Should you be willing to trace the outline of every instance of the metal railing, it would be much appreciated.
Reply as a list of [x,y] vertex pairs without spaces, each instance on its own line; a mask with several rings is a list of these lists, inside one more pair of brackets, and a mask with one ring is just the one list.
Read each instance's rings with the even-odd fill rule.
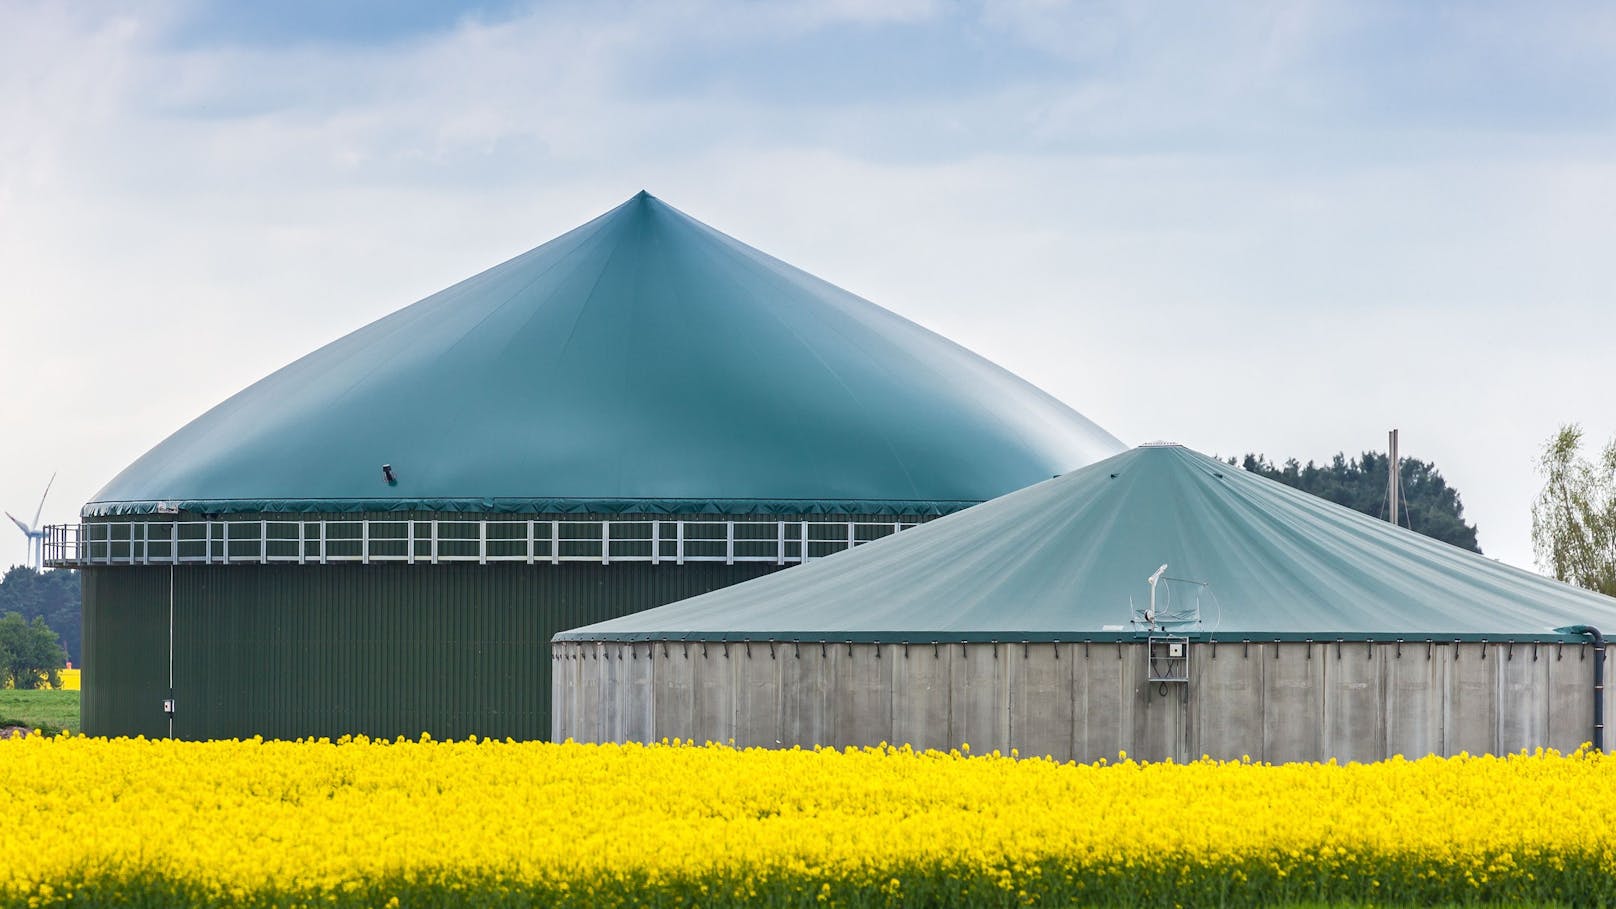
[[47,526],[43,558],[49,567],[70,568],[95,565],[409,563],[473,562],[477,563],[646,562],[652,563],[721,562],[798,563],[840,552],[914,526],[915,522],[828,521],[608,520],[475,520],[359,519],[351,520],[222,520],[95,522]]

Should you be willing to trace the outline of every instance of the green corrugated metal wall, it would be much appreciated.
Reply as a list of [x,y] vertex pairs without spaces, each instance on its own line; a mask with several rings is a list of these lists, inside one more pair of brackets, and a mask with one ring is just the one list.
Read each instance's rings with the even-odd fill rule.
[[779,570],[768,563],[609,564],[391,564],[361,565],[251,565],[179,567],[89,567],[84,570],[85,650],[83,729],[91,735],[166,735],[169,725],[160,707],[168,689],[168,597],[171,572],[174,585],[174,736],[187,738],[340,736],[361,733],[377,737],[407,736],[548,738],[550,727],[550,636],[560,631],[660,605]]
[[160,707],[167,690],[169,568],[92,569],[82,570],[83,640],[81,719],[85,731],[103,735],[167,735],[167,723]]

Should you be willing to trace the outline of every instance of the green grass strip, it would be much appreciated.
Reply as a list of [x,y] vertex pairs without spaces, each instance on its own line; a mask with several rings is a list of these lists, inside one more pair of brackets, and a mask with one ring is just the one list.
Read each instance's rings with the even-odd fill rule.
[[370,907],[405,909],[436,907],[556,907],[563,909],[710,907],[772,907],[878,909],[919,906],[1000,909],[1029,906],[1158,907],[1247,907],[1616,906],[1616,879],[1601,870],[1598,856],[1562,858],[1532,870],[1484,880],[1414,861],[1365,862],[1360,868],[1336,867],[1327,872],[1278,876],[1254,861],[1217,867],[1072,869],[1054,861],[1021,870],[945,867],[871,870],[865,879],[842,879],[774,873],[768,870],[715,872],[702,876],[654,880],[639,872],[547,884],[522,883],[493,875],[446,870],[373,881],[357,880],[335,891],[308,891],[292,886],[262,890],[229,890],[159,876],[101,877],[46,883],[32,892],[0,899],[4,906],[53,907]]
[[77,732],[80,728],[80,692],[76,691],[0,689],[0,726],[22,726],[29,729],[39,729],[47,735],[54,735],[62,731]]

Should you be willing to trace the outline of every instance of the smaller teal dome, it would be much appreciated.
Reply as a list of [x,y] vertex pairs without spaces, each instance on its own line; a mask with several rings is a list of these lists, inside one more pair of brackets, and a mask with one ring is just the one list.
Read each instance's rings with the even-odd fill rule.
[[203,512],[341,512],[387,510],[646,513],[925,513],[955,510],[1109,456],[1123,448],[1118,440],[1054,398],[944,338],[718,232],[644,193],[571,232],[352,333],[265,378],[188,424],[120,473],[85,508],[86,516],[151,512],[161,503]]
[[1151,634],[1150,625],[1136,621],[1152,604],[1170,632],[1208,640],[1581,641],[1570,626],[1616,627],[1616,599],[1501,564],[1176,445],[1147,445],[902,533],[785,571],[628,616],[561,633],[557,641],[746,640],[865,642],[1130,641]]

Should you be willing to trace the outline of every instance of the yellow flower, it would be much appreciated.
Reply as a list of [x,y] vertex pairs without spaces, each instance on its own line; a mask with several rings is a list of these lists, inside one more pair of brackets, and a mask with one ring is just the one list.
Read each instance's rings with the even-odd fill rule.
[[883,902],[884,897],[967,901],[983,887],[1034,903],[1159,902],[1163,892],[1186,905],[1219,901],[1233,882],[1256,903],[1295,897],[1375,903],[1416,883],[1426,897],[1497,902],[1616,902],[1616,770],[1595,750],[1339,764],[1265,765],[1250,757],[1175,764],[1132,761],[1083,765],[1004,755],[975,757],[896,746],[766,750],[673,742],[613,745],[369,739],[203,742],[61,736],[0,741],[0,801],[13,811],[0,833],[0,905],[57,905],[92,886],[103,896],[165,880],[195,903],[269,902],[359,906],[421,892],[457,895],[437,901],[545,903],[545,893],[583,905],[632,905],[636,886],[674,893],[669,902],[733,905],[784,893],[804,902]]

